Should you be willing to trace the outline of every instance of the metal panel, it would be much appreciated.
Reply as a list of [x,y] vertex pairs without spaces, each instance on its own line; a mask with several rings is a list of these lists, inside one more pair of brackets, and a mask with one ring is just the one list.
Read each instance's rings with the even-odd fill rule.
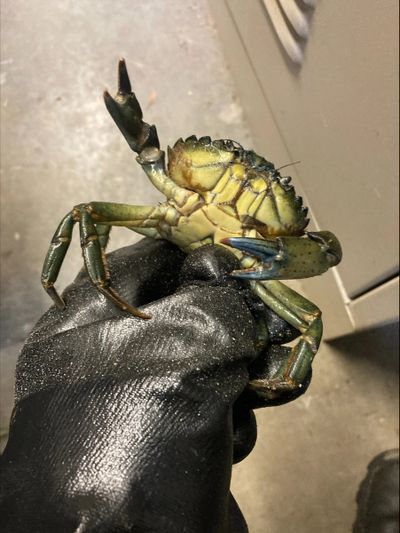
[[380,324],[391,323],[395,321],[398,315],[399,307],[399,278],[397,277],[370,291],[349,304],[349,308],[354,321],[354,325],[356,329],[364,329],[375,326],[376,322],[376,314],[379,313],[379,320]]
[[[221,39],[230,68],[234,77],[244,110],[253,136],[254,144],[253,148],[279,166],[291,160],[290,156],[264,95],[241,40],[238,30],[224,1],[210,1],[209,5],[217,25],[218,32]],[[324,319],[324,338],[331,338],[353,332],[353,325],[332,271],[323,276],[306,280],[301,280],[300,284],[307,295],[314,302],[323,309]],[[302,188],[296,170],[297,166],[292,166],[290,170],[297,191],[306,198],[306,194]],[[314,222],[314,214],[310,211],[312,221],[311,228],[318,229]]]
[[[302,94],[310,84],[301,78],[308,75],[294,69],[275,38],[262,5],[255,2],[243,3],[236,0],[217,0],[209,3],[230,65],[254,140],[254,148],[278,165],[301,158],[304,163],[290,169],[297,190],[305,196],[307,205],[311,204],[316,227],[330,229],[337,233],[344,243],[345,259],[339,270],[301,282],[307,295],[323,309],[326,340],[362,328],[363,304],[351,299],[347,293],[354,295],[396,271],[397,264],[395,223],[397,219],[396,188],[393,159],[397,156],[395,120],[381,126],[386,136],[384,141],[378,139],[377,152],[366,153],[367,164],[360,156],[354,163],[357,173],[351,166],[351,146],[346,147],[340,138],[344,131],[348,140],[346,115],[352,118],[349,108],[352,101],[340,108],[340,119],[346,125],[336,129],[337,124],[325,124],[326,116],[322,111],[321,102],[334,114],[334,102],[317,93],[329,84],[324,80],[307,94]],[[392,303],[395,296],[393,284],[385,284],[386,299],[379,297],[379,306],[369,306],[368,324],[376,325],[396,319],[398,311]],[[380,164],[385,168],[383,179],[375,181],[373,172],[361,174],[362,168],[369,165],[375,169]],[[351,131],[360,130],[360,136],[368,136],[371,125],[367,117],[357,125],[351,124]],[[299,99],[306,102],[306,111],[294,109],[293,100],[285,107],[278,99]],[[316,66],[312,66],[306,49],[306,68],[309,76],[317,77]],[[329,24],[314,18],[311,22],[312,34],[310,38],[315,49],[315,24]],[[381,193],[380,209],[371,207],[378,198]],[[270,92],[278,103],[277,107],[271,105]],[[348,171],[346,165],[350,167],[353,178],[347,181]],[[393,66],[392,57],[388,76],[391,80]],[[389,162],[384,160],[389,151],[393,157]],[[306,190],[306,194],[299,183],[299,173]],[[330,138],[337,136],[338,143],[330,143]],[[393,227],[393,231],[382,231],[384,226]],[[323,70],[325,78],[335,76],[326,74],[327,64]],[[377,109],[375,105],[372,120],[376,120]],[[393,96],[396,90],[389,87],[388,91]],[[381,163],[371,164],[375,156]],[[336,72],[339,66],[334,64],[330,67]],[[351,142],[356,143],[359,139],[356,134]],[[337,31],[336,22],[330,22]]]
[[318,3],[313,16],[302,68],[295,68],[283,51],[261,2],[243,2],[239,0],[228,0],[228,6],[276,122],[288,149],[289,161],[301,159],[302,163],[297,169],[320,226],[335,231],[343,243],[345,259],[338,269],[347,293],[352,298],[398,271],[398,240],[394,228],[398,217],[397,196],[398,141],[397,100],[397,2],[391,1],[381,3],[370,0],[349,3],[344,0]]

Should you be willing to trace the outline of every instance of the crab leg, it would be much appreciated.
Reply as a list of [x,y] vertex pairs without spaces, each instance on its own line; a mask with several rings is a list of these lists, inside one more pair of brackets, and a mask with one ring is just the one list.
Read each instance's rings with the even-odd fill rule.
[[46,291],[60,309],[65,308],[65,303],[54,287],[54,284],[57,279],[60,269],[70,244],[74,225],[76,221],[71,211],[62,220],[53,236],[52,240],[45,259],[42,271],[41,280],[43,286]]
[[276,374],[269,379],[259,379],[251,381],[249,387],[255,389],[260,396],[266,396],[272,391],[291,390],[302,386],[310,371],[312,362],[321,341],[323,329],[320,310],[311,302],[293,290],[278,281],[266,281],[256,282],[252,281],[251,284],[254,291],[262,300],[265,304],[290,324],[299,330],[302,334],[298,342],[291,350],[288,356],[281,365]]
[[90,210],[84,205],[79,208],[79,220],[82,251],[87,272],[92,282],[102,294],[115,303],[121,310],[128,311],[135,316],[142,318],[150,318],[150,316],[143,313],[133,307],[127,302],[111,287],[110,283],[105,255],[103,254],[96,228]]
[[109,236],[111,229],[112,226],[100,224],[96,224],[96,229],[99,239],[99,243],[101,247],[102,251],[104,254],[109,240]]
[[128,143],[131,149],[138,154],[137,161],[141,165],[154,186],[169,198],[174,199],[179,206],[183,206],[189,198],[199,195],[177,185],[167,174],[165,164],[165,152],[159,149],[160,145],[155,125],[151,126],[142,120],[143,114],[139,103],[132,90],[125,62],[122,58],[118,66],[118,92],[114,98],[105,90],[104,95],[105,104],[109,112]]
[[120,308],[142,318],[149,318],[149,316],[141,312],[122,299],[111,285],[104,251],[107,244],[110,230],[112,226],[122,226],[137,230],[141,233],[145,233],[148,229],[155,237],[157,230],[156,225],[166,215],[167,207],[162,204],[156,207],[147,207],[101,202],[78,205],[64,217],[54,235],[45,260],[42,273],[42,285],[59,308],[63,309],[66,305],[54,287],[64,258],[70,243],[74,224],[79,221],[82,251],[87,272],[92,282],[105,296],[111,300]]

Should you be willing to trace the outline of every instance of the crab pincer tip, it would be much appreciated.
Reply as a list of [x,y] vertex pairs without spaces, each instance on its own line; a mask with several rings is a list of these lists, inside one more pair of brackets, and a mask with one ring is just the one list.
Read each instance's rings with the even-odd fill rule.
[[231,247],[238,248],[239,248],[240,244],[244,239],[243,237],[227,237],[220,240],[220,243]]
[[132,92],[131,85],[125,61],[122,57],[119,61],[118,66],[118,92],[124,94],[128,94]]

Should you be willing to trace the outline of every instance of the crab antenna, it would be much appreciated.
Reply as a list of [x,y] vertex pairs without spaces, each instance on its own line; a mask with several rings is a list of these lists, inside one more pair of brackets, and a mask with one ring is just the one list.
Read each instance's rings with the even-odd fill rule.
[[282,165],[274,170],[279,171],[284,168],[301,163],[301,161],[299,160],[295,161]]

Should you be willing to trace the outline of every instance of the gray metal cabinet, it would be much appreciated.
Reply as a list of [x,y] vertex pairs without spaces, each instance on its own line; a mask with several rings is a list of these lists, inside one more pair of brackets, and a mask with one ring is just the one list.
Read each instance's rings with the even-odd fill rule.
[[210,0],[210,6],[253,134],[256,150],[279,166],[298,160],[302,162],[287,169],[311,210],[314,227],[333,231],[342,241],[344,253],[343,262],[330,274],[304,282],[305,292],[324,310],[326,330],[325,339],[395,320],[398,312],[398,113],[397,68],[398,46],[397,34],[398,2],[390,0],[379,2],[372,0],[338,0],[334,2],[314,2],[299,0]]

